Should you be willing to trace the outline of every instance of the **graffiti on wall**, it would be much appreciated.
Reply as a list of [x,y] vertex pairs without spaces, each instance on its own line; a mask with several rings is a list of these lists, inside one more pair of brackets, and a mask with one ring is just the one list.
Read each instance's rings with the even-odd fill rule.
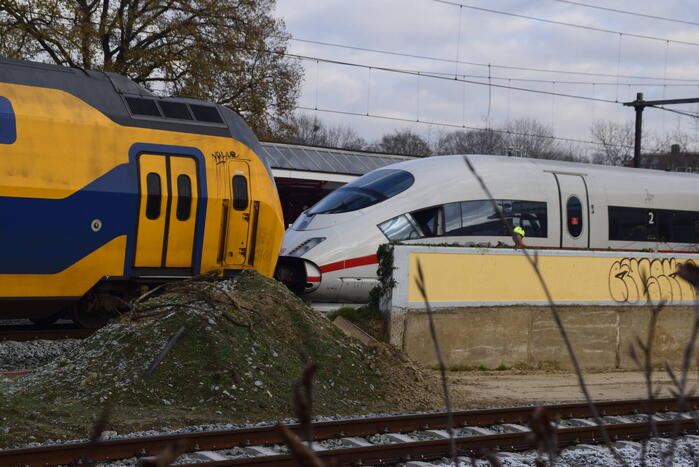
[[[677,275],[677,267],[684,261],[673,258],[624,258],[614,262],[609,271],[609,291],[613,301],[634,304],[646,302],[648,296],[653,304],[663,300],[670,303],[695,299],[695,294],[690,284]],[[695,264],[691,259],[685,262]],[[647,293],[645,288],[647,283]]]

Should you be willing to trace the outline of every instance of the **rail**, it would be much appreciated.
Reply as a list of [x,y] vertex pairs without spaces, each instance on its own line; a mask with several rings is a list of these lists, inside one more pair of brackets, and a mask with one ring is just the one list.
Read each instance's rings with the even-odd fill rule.
[[[39,466],[50,464],[67,464],[79,462],[89,450],[92,461],[103,461],[158,454],[178,440],[186,445],[188,450],[211,450],[258,445],[283,443],[283,438],[274,426],[205,432],[182,433],[136,438],[128,438],[98,441],[91,446],[86,442],[4,450],[0,451],[0,465],[16,465]],[[428,430],[444,429],[446,425],[446,414],[442,412],[435,413],[374,417],[315,423],[313,427],[315,440]],[[534,407],[486,409],[459,411],[454,413],[455,427],[491,425],[510,423],[527,423]],[[676,398],[655,399],[651,404],[644,399],[600,402],[596,404],[599,412],[606,416],[664,412],[678,410]],[[508,434],[459,438],[457,445],[460,452],[467,453],[485,447],[497,448],[524,446],[525,439],[509,432]],[[431,456],[446,452],[441,440],[412,443],[401,443],[399,448],[392,444],[376,458],[396,458],[391,449],[406,449],[407,444],[414,445],[417,449],[415,456]],[[586,404],[575,403],[544,406],[550,418],[582,418],[592,416]],[[559,441],[593,439],[600,430],[594,427],[559,428],[558,437]],[[697,420],[680,420],[682,430],[697,432]],[[617,431],[622,425],[608,425],[611,437],[623,437],[628,435]],[[691,410],[699,409],[699,397],[687,398],[687,407]],[[344,456],[346,449],[319,452],[321,456]],[[349,456],[368,456],[367,452],[355,448]],[[647,424],[635,423],[637,433],[626,439],[643,436],[637,432],[640,426],[646,426],[645,435],[648,431]],[[272,462],[286,463],[290,458],[277,456]],[[289,425],[291,430],[301,435],[301,426]],[[227,460],[225,465],[234,465],[239,461]],[[667,423],[657,422],[658,427],[665,427]],[[342,457],[337,457],[338,462],[345,462]],[[244,462],[252,462],[255,458],[248,458]],[[211,462],[211,466],[224,465]],[[360,457],[363,462],[368,458]]]

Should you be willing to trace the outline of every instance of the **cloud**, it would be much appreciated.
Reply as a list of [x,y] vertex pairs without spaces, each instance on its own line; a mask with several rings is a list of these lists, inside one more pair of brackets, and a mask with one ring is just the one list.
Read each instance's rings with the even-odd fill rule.
[[[637,92],[643,92],[646,99],[699,97],[699,47],[631,37],[627,34],[639,34],[699,43],[699,27],[581,7],[552,0],[503,0],[496,3],[483,0],[461,0],[476,6],[622,32],[626,34],[592,31],[473,10],[428,0],[278,0],[276,15],[284,20],[292,37],[443,59],[482,63],[487,66],[458,64],[290,41],[290,52],[315,57],[427,73],[467,74],[487,77],[467,79],[488,83],[487,76],[496,77],[490,83],[625,102],[634,100]],[[301,100],[302,105],[338,111],[365,113],[418,120],[482,127],[488,114],[492,124],[504,124],[507,119],[534,118],[544,124],[553,126],[556,136],[587,140],[592,120],[634,121],[633,109],[620,105],[544,95],[484,86],[361,68],[303,61],[306,74]],[[631,3],[616,0],[605,2],[604,6],[699,22],[699,8],[690,0],[668,0],[664,2],[641,0]],[[368,140],[378,139],[382,134],[407,125],[423,134],[434,133],[435,127],[361,117],[333,115],[333,123],[350,124]],[[644,113],[644,129],[657,132],[675,130],[677,118],[657,109]],[[613,75],[609,77],[496,68],[486,64]],[[679,126],[695,139],[696,123],[682,116]],[[677,109],[695,112],[698,106],[685,106]],[[548,80],[544,83],[518,81],[523,79]],[[670,80],[674,78],[696,80],[689,83]],[[318,114],[319,118],[330,119],[332,114]]]

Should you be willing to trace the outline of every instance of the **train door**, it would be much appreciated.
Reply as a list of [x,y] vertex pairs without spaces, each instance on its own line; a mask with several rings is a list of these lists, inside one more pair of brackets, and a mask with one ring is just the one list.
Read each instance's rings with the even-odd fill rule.
[[141,154],[138,160],[140,183],[140,208],[138,222],[134,267],[155,268],[191,268],[194,248],[194,240],[196,225],[198,197],[198,183],[195,159],[188,157],[147,154]]
[[559,202],[561,218],[560,227],[560,247],[587,248],[590,246],[589,203],[589,197],[586,183],[583,176],[579,175],[555,173],[553,175],[556,179],[559,192]]
[[222,242],[219,261],[228,266],[239,266],[245,264],[249,254],[248,240],[251,222],[251,205],[250,196],[251,190],[249,180],[249,168],[246,162],[235,160],[226,162],[227,169],[223,184],[224,189]]

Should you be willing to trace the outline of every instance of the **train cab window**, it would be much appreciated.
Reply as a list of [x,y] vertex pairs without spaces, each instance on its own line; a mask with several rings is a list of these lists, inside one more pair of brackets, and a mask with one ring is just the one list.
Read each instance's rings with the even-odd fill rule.
[[191,180],[189,176],[182,174],[177,177],[177,184],[178,198],[176,212],[176,216],[179,221],[185,221],[189,219],[191,212],[192,195]]
[[124,97],[130,110],[133,115],[149,116],[156,117],[161,117],[160,111],[154,99],[149,99],[133,97]]
[[445,235],[447,235],[451,232],[454,232],[462,227],[461,219],[462,215],[461,210],[461,202],[455,202],[453,203],[448,203],[443,206],[443,210],[445,231]]
[[392,169],[382,169],[369,173],[334,191],[308,210],[308,215],[344,213],[354,211],[365,208],[386,200],[408,189],[414,182],[414,176],[407,171]]
[[579,237],[583,229],[583,219],[582,206],[579,199],[575,196],[571,196],[566,203],[567,217],[567,226],[569,234],[573,237]]
[[414,212],[411,214],[413,219],[420,229],[424,237],[433,237],[443,235],[443,221],[442,206],[433,207]]
[[196,120],[205,122],[218,123],[224,123],[216,107],[194,104],[190,104],[190,108]]
[[189,111],[187,104],[182,103],[167,101],[162,101],[162,100],[158,102],[163,113],[166,118],[171,118],[187,120],[193,120],[193,118]]
[[235,175],[232,180],[233,194],[234,199],[233,202],[233,206],[235,210],[242,211],[246,210],[248,206],[248,185],[246,177],[239,175]]
[[154,220],[159,218],[161,210],[161,177],[156,173],[152,172],[147,174],[146,179],[147,196],[146,207],[146,217],[151,220]]
[[378,225],[379,228],[390,241],[399,241],[420,238],[420,234],[413,224],[406,215],[401,215],[386,221]]

